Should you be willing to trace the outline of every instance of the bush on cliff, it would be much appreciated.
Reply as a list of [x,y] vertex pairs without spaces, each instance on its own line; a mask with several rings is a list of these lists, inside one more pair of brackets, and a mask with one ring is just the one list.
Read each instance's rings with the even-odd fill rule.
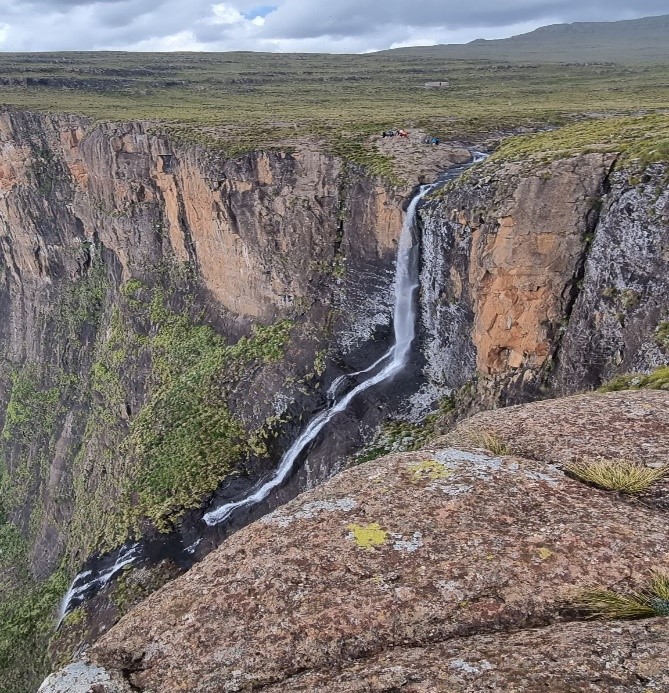
[[669,390],[669,365],[665,365],[660,367],[648,374],[639,373],[619,375],[599,388],[599,392],[611,392],[629,389],[654,389]]

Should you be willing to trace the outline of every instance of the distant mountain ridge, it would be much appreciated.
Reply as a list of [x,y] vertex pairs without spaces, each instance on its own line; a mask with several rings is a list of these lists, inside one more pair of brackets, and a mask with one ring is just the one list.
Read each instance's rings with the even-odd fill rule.
[[456,44],[396,49],[385,52],[394,54],[442,56],[446,59],[491,59],[517,61],[566,62],[669,62],[669,14],[658,16],[612,22],[579,22],[567,24],[555,24],[541,27],[531,32],[504,39],[487,40],[478,39],[467,44]]

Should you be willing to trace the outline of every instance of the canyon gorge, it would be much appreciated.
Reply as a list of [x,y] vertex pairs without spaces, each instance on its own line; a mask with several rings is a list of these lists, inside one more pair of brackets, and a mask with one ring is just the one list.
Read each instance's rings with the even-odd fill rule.
[[[0,584],[8,628],[0,640],[0,663],[8,693],[34,690],[47,673],[89,654],[43,690],[83,691],[270,690],[392,691],[479,690],[467,675],[559,689],[564,672],[557,664],[532,684],[530,664],[500,674],[505,648],[527,652],[526,628],[540,628],[538,651],[562,650],[570,640],[615,640],[614,626],[564,618],[551,599],[569,582],[614,584],[663,566],[669,556],[662,505],[625,504],[563,475],[560,467],[574,457],[548,454],[561,425],[588,442],[591,454],[609,444],[651,464],[668,461],[669,247],[669,166],[661,160],[638,163],[613,148],[524,158],[507,156],[501,139],[444,143],[425,168],[391,181],[313,142],[228,157],[204,145],[186,143],[146,121],[102,123],[83,117],[4,108],[0,113],[0,414],[2,545]],[[327,392],[340,377],[346,393],[364,380],[366,371],[396,344],[397,325],[395,269],[407,208],[413,214],[418,286],[409,298],[417,317],[401,368],[356,397],[311,441],[288,475],[260,502],[204,530],[203,517],[253,492],[314,418],[333,404]],[[590,690],[660,690],[668,682],[658,663],[666,653],[666,625],[660,620],[626,625],[619,646],[630,649],[646,633],[636,674],[611,667],[610,681]],[[465,435],[467,424],[484,418],[509,447],[495,455]],[[77,574],[102,574],[116,564],[120,568],[64,605],[56,631],[57,608]],[[120,565],[137,540],[143,541],[140,559]],[[489,559],[504,556],[491,578],[480,578]],[[582,671],[594,671],[593,655],[584,644]],[[586,542],[600,525],[610,528],[594,547]],[[592,394],[613,381],[626,393]],[[508,434],[519,411],[530,412],[524,425]],[[416,205],[419,185],[439,181]],[[458,569],[442,565],[446,554],[459,556]],[[496,150],[470,167],[478,149]],[[520,443],[533,429],[541,444]],[[444,657],[453,664],[445,675],[436,664]],[[468,540],[448,520],[458,515]],[[417,681],[417,660],[428,662]],[[494,528],[496,516],[511,529]]]

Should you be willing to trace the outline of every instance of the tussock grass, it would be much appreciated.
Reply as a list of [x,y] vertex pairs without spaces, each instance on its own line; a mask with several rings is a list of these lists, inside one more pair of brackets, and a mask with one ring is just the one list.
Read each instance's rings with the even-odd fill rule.
[[669,474],[669,465],[655,470],[627,460],[608,460],[601,458],[596,458],[577,461],[566,466],[565,471],[579,480],[607,490],[616,491],[629,494],[634,494],[646,491],[653,484]]
[[627,595],[621,594],[608,590],[594,590],[586,591],[579,595],[574,604],[578,608],[588,612],[592,618],[611,619],[632,619],[647,618],[659,616],[669,616],[669,576],[659,572],[654,574],[649,586],[641,592],[633,592]]
[[611,392],[632,389],[642,389],[669,390],[669,365],[659,367],[653,371],[647,374],[641,373],[623,374],[618,376],[601,386],[598,390],[600,392]]
[[482,448],[496,455],[507,455],[511,454],[509,446],[497,435],[488,431],[473,431],[467,435],[469,443],[476,447]]

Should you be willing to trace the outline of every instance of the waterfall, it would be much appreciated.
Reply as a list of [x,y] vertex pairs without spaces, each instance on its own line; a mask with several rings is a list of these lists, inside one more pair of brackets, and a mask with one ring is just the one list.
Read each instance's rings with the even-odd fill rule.
[[[338,414],[344,411],[356,396],[373,386],[392,378],[400,372],[406,364],[415,335],[416,311],[414,293],[418,286],[418,258],[417,247],[413,241],[413,229],[418,203],[435,185],[421,186],[420,191],[412,200],[408,208],[399,240],[394,285],[394,309],[393,313],[394,343],[381,358],[367,368],[349,376],[343,376],[335,380],[328,391],[329,406],[314,417],[288,450],[284,453],[277,468],[271,477],[258,485],[253,491],[241,499],[226,503],[206,513],[203,518],[208,525],[213,526],[222,523],[237,509],[255,505],[263,501],[273,490],[281,485],[292,471],[300,455],[330,421]],[[371,374],[344,396],[337,398],[337,392],[345,379],[367,373]],[[378,372],[372,374],[381,364],[385,364]]]
[[138,558],[139,544],[134,544],[123,547],[115,561],[104,570],[91,579],[86,579],[93,575],[92,569],[80,573],[76,576],[69,589],[61,601],[58,614],[57,627],[59,627],[64,617],[71,608],[75,600],[80,600],[84,598],[87,592],[94,588],[99,590],[111,581],[119,572],[132,563]]
[[[418,204],[430,191],[447,181],[457,177],[473,164],[483,160],[487,155],[472,151],[472,162],[447,170],[434,184],[423,186],[408,207],[399,241],[394,282],[394,304],[393,317],[394,339],[392,346],[376,361],[364,369],[335,379],[327,393],[327,407],[313,418],[281,459],[278,467],[269,478],[258,483],[250,493],[237,500],[226,503],[206,513],[203,518],[207,525],[215,526],[225,521],[237,509],[254,506],[267,498],[269,494],[286,480],[297,463],[300,456],[327,424],[338,414],[344,411],[355,397],[373,386],[393,378],[407,365],[415,332],[417,306],[413,296],[419,284],[418,269],[418,247],[413,241],[413,230]],[[66,614],[76,605],[105,586],[127,566],[145,558],[149,542],[145,540],[127,544],[111,554],[96,559],[94,569],[78,573],[61,602],[58,618],[58,626]],[[368,376],[347,393],[339,395],[345,382],[360,376]],[[193,555],[202,537],[190,546],[182,550],[184,554]]]

